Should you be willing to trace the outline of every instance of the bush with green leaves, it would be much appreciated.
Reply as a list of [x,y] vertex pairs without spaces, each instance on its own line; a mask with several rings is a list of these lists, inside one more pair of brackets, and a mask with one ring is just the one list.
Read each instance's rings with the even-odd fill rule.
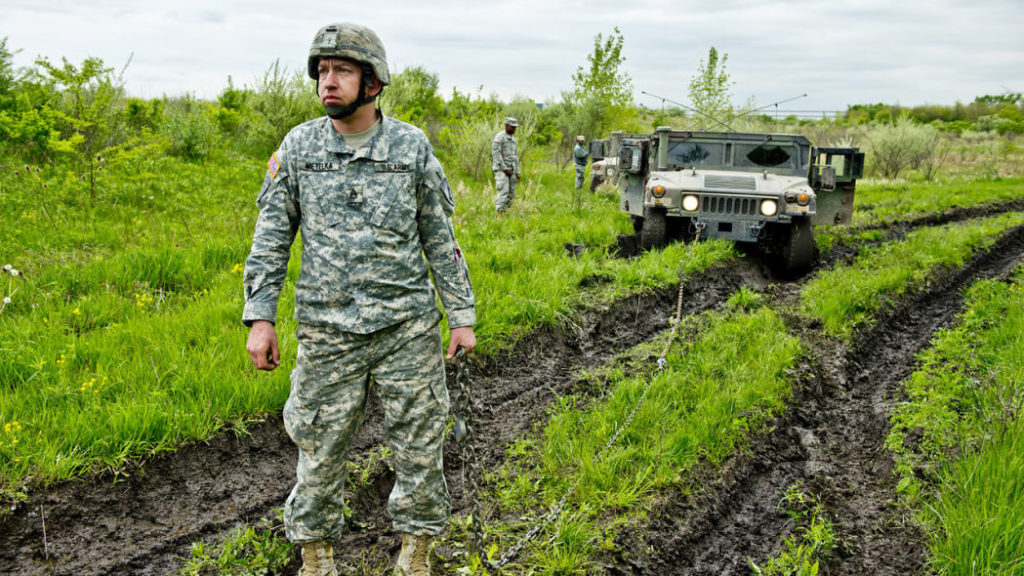
[[919,168],[933,158],[939,142],[939,133],[935,127],[917,123],[908,115],[903,115],[891,124],[882,124],[872,128],[868,133],[866,138],[869,167],[873,167],[882,177],[896,179],[906,168]]

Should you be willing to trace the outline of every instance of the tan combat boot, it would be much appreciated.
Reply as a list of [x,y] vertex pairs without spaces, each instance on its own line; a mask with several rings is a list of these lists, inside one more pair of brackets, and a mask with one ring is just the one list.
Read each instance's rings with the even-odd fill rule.
[[331,543],[320,540],[301,544],[301,552],[303,563],[302,567],[297,576],[337,576],[333,558],[333,548]]
[[417,535],[405,533],[402,536],[402,547],[393,576],[430,576],[430,567],[428,553],[433,540],[433,536]]

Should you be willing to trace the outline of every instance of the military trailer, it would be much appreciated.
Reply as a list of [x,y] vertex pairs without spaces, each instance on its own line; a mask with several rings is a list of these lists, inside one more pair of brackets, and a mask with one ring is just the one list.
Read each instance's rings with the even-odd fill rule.
[[661,126],[651,135],[623,135],[617,145],[616,171],[620,187],[620,208],[631,215],[643,249],[658,248],[674,238],[720,238],[759,245],[766,254],[778,255],[784,269],[796,274],[807,270],[813,265],[815,250],[812,227],[824,224],[847,224],[851,223],[856,180],[863,175],[864,154],[856,148],[814,147],[804,135],[675,131]]

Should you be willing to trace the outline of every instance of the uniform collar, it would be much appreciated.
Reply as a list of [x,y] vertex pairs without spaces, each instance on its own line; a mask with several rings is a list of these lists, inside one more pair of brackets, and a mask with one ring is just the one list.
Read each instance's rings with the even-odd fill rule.
[[324,129],[327,133],[327,151],[343,155],[351,155],[351,159],[366,158],[374,161],[382,162],[387,160],[390,144],[388,133],[392,120],[378,110],[377,114],[381,122],[380,128],[374,136],[364,145],[356,150],[346,144],[343,137],[334,129],[328,117],[324,117]]

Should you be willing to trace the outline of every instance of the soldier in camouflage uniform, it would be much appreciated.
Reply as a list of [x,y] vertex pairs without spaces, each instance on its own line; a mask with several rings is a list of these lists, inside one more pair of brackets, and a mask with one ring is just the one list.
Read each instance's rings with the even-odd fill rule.
[[585,171],[587,162],[588,152],[584,145],[585,139],[583,135],[576,136],[576,143],[574,147],[573,154],[575,169],[575,189],[581,189],[585,179]]
[[331,544],[342,532],[347,453],[351,440],[363,420],[369,384],[373,382],[382,403],[388,442],[393,450],[396,481],[387,506],[403,542],[395,573],[405,576],[430,574],[427,553],[434,537],[448,525],[451,504],[443,474],[442,445],[449,407],[435,294],[440,296],[451,330],[448,358],[459,348],[474,349],[474,298],[466,265],[454,236],[451,220],[454,203],[444,172],[423,132],[414,127],[381,114],[374,101],[390,78],[383,46],[374,31],[350,22],[323,27],[314,38],[307,66],[328,115],[292,128],[268,162],[268,170],[257,199],[259,215],[244,275],[245,303],[242,321],[251,327],[246,347],[256,368],[271,371],[281,363],[275,323],[279,295],[286,278],[290,249],[297,232],[302,231],[301,267],[295,289],[298,354],[283,415],[286,430],[298,447],[297,481],[284,507],[287,538],[302,545],[302,576],[336,575]]
[[518,123],[515,118],[507,117],[504,122],[504,129],[495,135],[492,142],[492,169],[494,173],[497,192],[496,197],[496,212],[500,215],[514,200],[516,183],[520,180],[516,142],[514,136]]

